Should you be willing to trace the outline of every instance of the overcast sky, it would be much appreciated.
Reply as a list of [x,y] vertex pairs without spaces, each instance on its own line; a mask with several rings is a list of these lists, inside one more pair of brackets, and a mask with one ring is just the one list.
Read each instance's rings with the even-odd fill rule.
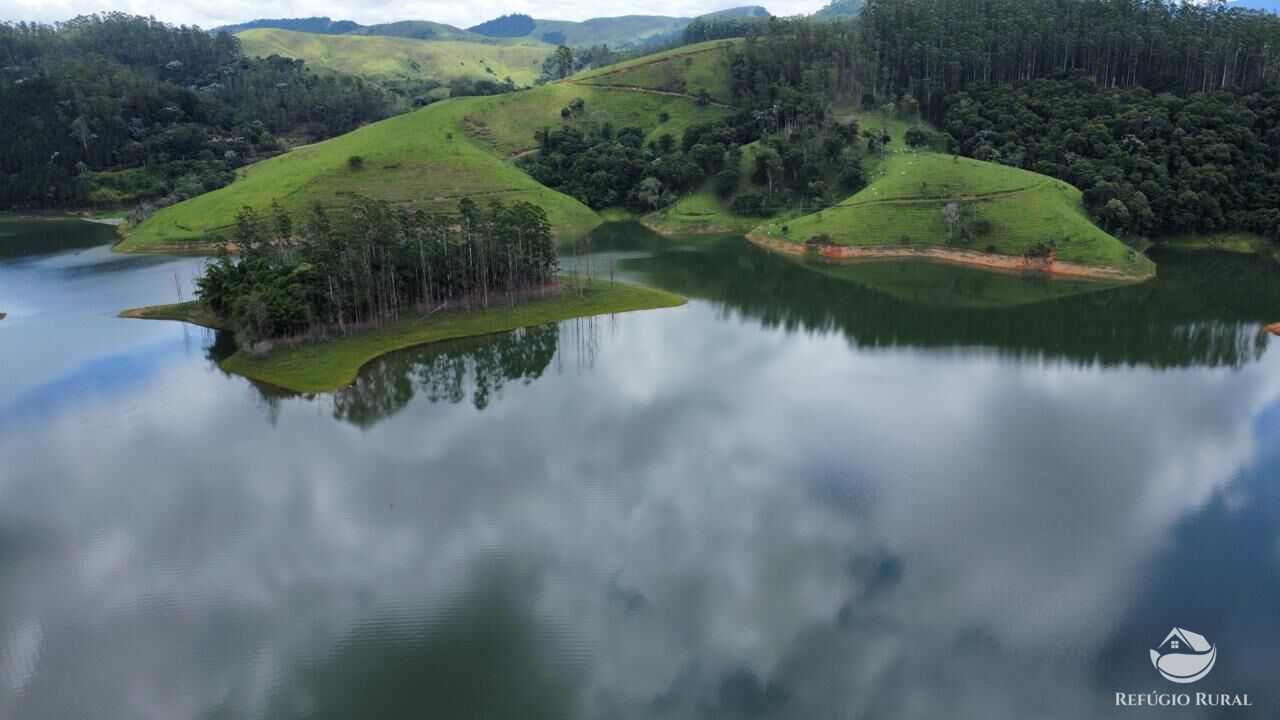
[[[594,17],[634,14],[691,16],[735,6],[753,4],[748,0],[614,0],[607,2],[592,0],[475,0],[463,3],[455,0],[365,0],[359,3],[330,0],[197,0],[188,3],[168,0],[0,0],[0,20],[56,21],[102,10],[119,10],[142,15],[152,15],[161,20],[177,24],[196,24],[206,28],[260,18],[328,16],[336,20],[353,20],[365,24],[411,19],[433,20],[465,27],[507,13],[526,13],[538,18],[579,20]],[[771,0],[763,5],[775,15],[788,15],[811,12],[826,4],[827,0]]]

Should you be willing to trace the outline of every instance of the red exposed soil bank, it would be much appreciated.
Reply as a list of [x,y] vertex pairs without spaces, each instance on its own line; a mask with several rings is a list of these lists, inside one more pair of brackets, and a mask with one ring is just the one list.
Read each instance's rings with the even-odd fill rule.
[[812,253],[831,260],[884,259],[923,259],[1014,272],[1041,272],[1054,276],[1132,282],[1148,279],[1153,275],[1132,273],[1118,268],[1057,260],[1051,255],[1047,257],[1032,257],[1005,255],[931,245],[822,246],[816,248],[771,238],[753,232],[747,236],[751,241],[768,249],[792,255],[804,255]]

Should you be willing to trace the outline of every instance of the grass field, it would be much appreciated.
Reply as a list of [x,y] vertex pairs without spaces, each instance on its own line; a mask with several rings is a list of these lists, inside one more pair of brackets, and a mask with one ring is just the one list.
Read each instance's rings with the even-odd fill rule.
[[574,76],[572,83],[605,86],[630,87],[695,96],[705,90],[713,101],[727,104],[730,98],[727,49],[735,43],[731,40],[718,40],[687,46],[674,50],[645,57]]
[[[686,302],[683,297],[665,291],[632,285],[598,281],[583,293],[566,291],[562,294],[527,300],[514,305],[494,305],[487,309],[445,311],[428,318],[407,318],[388,327],[294,345],[279,346],[260,356],[237,351],[219,364],[223,370],[296,392],[328,392],[348,384],[354,380],[360,368],[378,356],[397,350],[430,342],[495,333],[580,317],[678,306]],[[197,302],[177,305],[148,307],[123,312],[122,317],[181,320],[216,328],[219,324]]]
[[[1019,256],[1040,242],[1052,249],[1057,260],[1121,268],[1139,274],[1150,274],[1152,263],[1091,223],[1083,209],[1080,192],[1066,183],[1020,169],[937,153],[901,150],[887,155],[874,181],[862,191],[833,208],[785,222],[771,222],[756,228],[757,235],[800,244],[817,235],[827,235],[835,245],[888,246],[948,245],[961,249],[1005,255]],[[944,219],[943,207],[953,201],[972,212],[967,240]]]
[[[487,98],[467,114],[467,130],[504,158],[535,148],[535,130],[567,124],[560,111],[575,99],[581,98],[585,104],[583,116],[567,122],[609,121],[617,128],[632,126],[643,128],[651,139],[667,132],[678,140],[689,125],[696,122],[712,120],[722,116],[727,111],[713,106],[700,106],[687,98],[568,83],[555,83],[528,92],[514,93]],[[670,117],[665,123],[659,121],[661,112],[667,112]]]
[[[436,103],[420,110],[376,123],[327,141],[300,148],[242,169],[231,185],[161,210],[129,232],[117,249],[124,251],[168,250],[227,231],[241,207],[267,208],[274,199],[291,212],[300,213],[316,201],[329,206],[342,205],[345,195],[357,193],[417,208],[452,211],[463,196],[480,201],[495,197],[506,202],[525,200],[542,206],[559,234],[578,234],[598,223],[594,212],[580,202],[541,185],[463,131],[463,119],[493,98],[463,98]],[[364,159],[361,169],[352,169],[347,160],[355,155]]]
[[274,54],[306,61],[309,65],[365,78],[394,87],[432,80],[445,83],[456,78],[502,80],[509,76],[518,86],[531,86],[540,73],[542,62],[555,48],[544,43],[528,41],[515,44],[495,44],[449,40],[422,40],[409,38],[365,35],[325,35],[274,29],[252,29],[237,34],[247,55],[265,57]]
[[[511,157],[535,147],[534,131],[568,122],[609,120],[617,127],[634,124],[653,136],[668,132],[678,138],[690,123],[719,117],[726,110],[679,96],[564,82],[506,95],[446,100],[241,169],[231,185],[161,210],[135,228],[125,228],[125,239],[116,249],[128,252],[174,252],[208,250],[208,239],[228,231],[237,212],[247,205],[264,211],[274,199],[291,212],[300,213],[317,201],[329,207],[345,204],[344,197],[356,193],[411,207],[451,212],[462,197],[532,202],[544,208],[560,239],[575,237],[601,221],[598,215],[577,200],[540,185],[513,164]],[[575,98],[585,100],[583,117],[564,120],[559,111]],[[362,157],[362,167],[353,170],[348,159]],[[665,123],[659,120],[663,111],[671,116]],[[663,57],[676,58],[680,53],[668,53]]]

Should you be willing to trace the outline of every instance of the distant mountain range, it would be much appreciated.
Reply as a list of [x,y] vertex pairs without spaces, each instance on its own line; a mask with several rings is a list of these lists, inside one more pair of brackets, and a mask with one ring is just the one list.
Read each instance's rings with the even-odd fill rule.
[[1280,14],[1280,0],[1236,0],[1228,3],[1228,7],[1236,7],[1263,10],[1275,13]]
[[352,21],[334,21],[327,17],[256,19],[247,22],[213,28],[213,32],[237,33],[245,30],[262,28],[271,29],[282,29],[303,32],[322,34],[344,34],[362,28],[359,24]]
[[[401,21],[367,26],[348,20],[336,21],[326,17],[262,19],[214,28],[215,32],[237,33],[253,29],[279,29],[330,35],[372,35],[437,40],[466,40],[476,42],[538,41],[556,45],[563,44],[580,47],[605,44],[618,49],[675,36],[697,18],[636,15],[572,21],[536,19],[527,15],[513,14],[493,19],[465,29],[442,23],[420,20]],[[714,12],[701,17],[770,17],[768,10],[759,6],[744,6]],[[861,4],[861,0],[836,0],[840,2]]]

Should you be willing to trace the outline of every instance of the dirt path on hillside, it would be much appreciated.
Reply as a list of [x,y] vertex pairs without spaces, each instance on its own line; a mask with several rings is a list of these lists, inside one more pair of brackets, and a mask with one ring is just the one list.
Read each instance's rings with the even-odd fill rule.
[[[660,90],[632,85],[607,84],[588,82],[579,82],[568,80],[567,84],[583,87],[618,90],[683,98],[702,103],[702,99],[694,95],[672,91]],[[717,101],[708,99],[704,104],[725,109],[733,109],[733,106]]]
[[723,50],[732,45],[732,42],[716,44],[716,46],[690,52],[680,53],[676,55],[666,55],[654,58],[650,60],[614,70],[606,73],[602,73],[596,76],[602,78],[635,71],[653,65],[669,61],[676,57],[684,58],[715,51]]
[[856,203],[841,203],[832,207],[841,208],[852,208],[883,204],[905,204],[929,202],[954,201],[980,201],[1000,197],[1014,195],[1026,192],[1042,186],[1043,182],[1028,186],[979,194],[967,194],[959,196],[952,195],[942,196],[924,196],[909,198],[892,198],[861,201]]

